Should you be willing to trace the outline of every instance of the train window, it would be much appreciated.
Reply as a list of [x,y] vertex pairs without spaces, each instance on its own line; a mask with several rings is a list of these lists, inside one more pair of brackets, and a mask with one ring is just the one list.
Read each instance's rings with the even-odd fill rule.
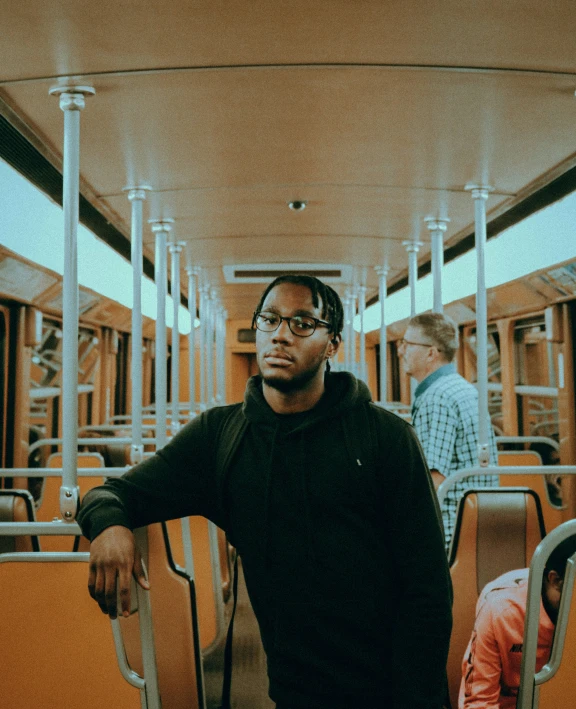
[[[52,431],[51,419],[53,408],[60,394],[62,362],[62,330],[60,322],[47,318],[43,319],[41,342],[32,351],[30,372],[31,382],[29,419],[31,424],[46,432],[58,435],[58,431]],[[89,395],[92,390],[99,363],[99,332],[80,326],[78,338],[78,363],[80,392],[87,400],[80,400],[81,410],[85,412],[83,425],[92,419],[91,407],[92,401]]]
[[[8,345],[7,340],[8,335],[7,330],[6,313],[0,308],[0,421],[5,422],[7,419],[6,415],[7,409],[7,378],[6,374],[8,363],[8,356],[7,349]],[[5,466],[6,462],[5,457],[5,437],[4,426],[0,424],[0,465]]]
[[[496,325],[492,324],[488,326],[487,352],[488,356],[488,407],[491,420],[497,431],[502,427],[502,394],[501,371],[500,340]],[[464,328],[462,336],[462,355],[465,361],[464,367],[466,378],[473,383],[477,382],[477,369],[476,365],[477,357],[477,340],[475,327]]]
[[[488,330],[487,350],[488,356],[488,381],[494,383],[501,383],[500,343],[496,325],[489,325]],[[476,357],[476,346],[477,348],[476,327],[466,329],[462,338],[463,355],[467,358],[468,379],[473,382],[477,382]]]
[[560,345],[547,340],[544,316],[518,321],[515,325],[514,336],[516,383],[516,391],[518,403],[519,427],[522,435],[542,435],[556,437],[558,433],[558,358]]
[[256,339],[256,331],[251,328],[242,328],[237,331],[237,341],[240,343],[255,343]]

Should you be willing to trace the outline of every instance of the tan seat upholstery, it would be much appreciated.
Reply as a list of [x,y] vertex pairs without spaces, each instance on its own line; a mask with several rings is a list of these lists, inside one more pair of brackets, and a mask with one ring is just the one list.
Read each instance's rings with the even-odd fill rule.
[[[513,487],[518,486],[527,487],[535,491],[541,502],[546,532],[549,532],[564,521],[561,509],[553,505],[549,497],[545,475],[540,474],[510,475],[499,475],[500,487]],[[498,453],[498,466],[542,466],[541,456],[535,451],[525,451],[502,451]],[[550,471],[553,473],[553,466]]]
[[467,490],[460,502],[449,562],[454,592],[453,616],[454,620],[447,667],[450,697],[453,707],[457,707],[463,656],[472,632],[475,618],[475,607],[480,592],[487,583],[507,571],[529,566],[533,552],[545,534],[540,503],[537,494],[525,488],[490,488],[479,491]]
[[[153,620],[159,688],[162,701],[162,709],[198,709],[203,706],[203,695],[201,657],[194,585],[185,574],[176,570],[169,552],[167,531],[164,524],[155,524],[147,528],[148,540],[148,555],[147,564]],[[129,663],[138,673],[142,673],[142,661],[140,649],[138,621],[136,615],[121,619],[120,623],[128,657]]]
[[[0,490],[0,522],[31,522],[35,521],[34,512],[34,505],[32,495],[26,490]],[[0,536],[0,553],[18,552],[39,551],[39,544],[37,536]]]
[[2,669],[2,685],[0,691],[0,705],[7,708],[23,708],[62,709],[63,707],[141,709],[140,691],[126,682],[118,667],[110,622],[87,593],[88,561],[55,561],[40,553],[33,555],[38,561],[9,561],[7,555],[0,555],[0,607],[5,610],[0,627],[0,665]]

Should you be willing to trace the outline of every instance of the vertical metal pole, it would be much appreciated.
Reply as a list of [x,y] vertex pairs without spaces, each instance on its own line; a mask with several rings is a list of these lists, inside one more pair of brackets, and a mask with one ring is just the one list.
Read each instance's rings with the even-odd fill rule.
[[62,374],[63,448],[63,463],[62,484],[60,490],[60,509],[62,517],[66,522],[74,522],[79,500],[79,489],[77,484],[78,394],[78,326],[79,310],[77,256],[77,234],[79,214],[79,162],[80,140],[80,113],[85,106],[85,96],[95,94],[93,87],[53,87],[49,94],[59,96],[59,105],[64,114],[63,177],[63,200],[65,256],[63,286],[63,351]]
[[221,399],[220,404],[224,406],[227,402],[226,379],[226,330],[228,314],[221,304],[220,315],[220,397]]
[[188,277],[188,307],[190,316],[189,351],[189,387],[190,409],[190,418],[194,417],[196,410],[196,337],[195,324],[197,307],[196,290],[196,269],[189,266],[186,270]]
[[[418,277],[418,271],[417,256],[422,242],[415,240],[402,242],[408,254],[408,276],[410,292],[410,317],[416,316],[416,289]],[[410,381],[411,397],[413,403],[417,382],[414,377],[411,377]]]
[[422,243],[416,240],[403,241],[405,247],[408,254],[408,276],[410,292],[410,302],[411,306],[410,311],[410,316],[413,317],[416,313],[416,286],[418,278],[418,269],[417,256]]
[[359,378],[366,383],[368,379],[367,374],[366,351],[366,338],[364,318],[366,303],[366,287],[367,269],[362,267],[360,284],[358,288],[358,309],[360,321],[360,331],[359,335],[360,343],[360,350],[359,355],[360,359],[359,366]]
[[142,432],[143,384],[142,339],[143,335],[142,318],[142,300],[143,256],[142,238],[143,218],[143,202],[146,197],[146,191],[151,189],[147,186],[124,188],[131,203],[131,257],[133,272],[133,296],[132,319],[131,354],[132,418],[132,443],[130,456],[132,465],[139,463],[143,458],[143,451]]
[[490,422],[488,404],[488,372],[487,349],[487,304],[485,274],[486,218],[486,202],[492,188],[488,186],[472,185],[466,187],[471,193],[474,200],[475,210],[475,238],[477,262],[476,323],[478,402],[478,429],[479,433],[478,448],[478,464],[483,467],[488,466],[490,461],[489,438],[489,430]]
[[347,288],[343,302],[344,316],[344,370],[351,372],[351,346],[350,346],[352,335],[352,325],[350,315],[351,291]]
[[207,338],[206,334],[207,330],[207,293],[208,285],[203,281],[199,287],[200,303],[200,392],[200,410],[204,412],[207,408],[207,394],[206,371],[206,350]]
[[155,399],[156,421],[156,449],[159,450],[167,444],[167,346],[166,323],[167,275],[167,236],[171,230],[173,220],[149,220],[156,237],[155,266],[155,278],[157,297],[157,312],[155,332],[156,336],[155,355]]
[[222,304],[218,301],[215,317],[215,337],[216,359],[216,404],[222,406],[225,402],[225,329],[224,312]]
[[380,336],[380,387],[379,396],[381,405],[385,406],[387,399],[387,331],[385,315],[385,303],[387,295],[387,277],[389,270],[388,266],[385,262],[384,266],[374,268],[379,276],[379,298],[381,313]]
[[351,335],[350,340],[350,348],[351,362],[350,373],[351,371],[356,377],[358,373],[357,359],[356,361],[357,349],[357,343],[356,332],[353,323],[356,312],[357,284],[354,284],[351,294],[350,311],[350,331]]
[[208,331],[207,354],[207,371],[208,393],[207,400],[209,407],[213,407],[215,403],[215,329],[216,318],[217,298],[216,289],[212,288],[210,291],[210,297],[208,301]]
[[433,288],[433,312],[439,313],[443,313],[442,290],[442,274],[444,262],[443,247],[443,238],[450,220],[447,218],[439,218],[427,217],[425,221],[430,232],[431,241]]
[[171,428],[173,436],[177,433],[180,427],[179,414],[179,399],[180,347],[179,340],[180,336],[179,329],[180,287],[180,256],[183,246],[183,242],[171,242],[169,246],[172,259],[171,264],[171,290],[173,306],[172,346],[171,361],[171,414]]

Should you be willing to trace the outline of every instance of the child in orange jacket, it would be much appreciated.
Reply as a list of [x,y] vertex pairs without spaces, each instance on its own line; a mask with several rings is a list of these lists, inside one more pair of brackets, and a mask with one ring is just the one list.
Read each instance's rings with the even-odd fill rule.
[[[519,686],[528,586],[528,568],[505,573],[485,586],[477,601],[475,626],[463,660],[463,677],[460,689],[458,709],[515,709]],[[558,546],[548,559],[544,573],[540,614],[536,670],[540,670],[549,659],[554,634],[567,560],[576,552],[576,537],[571,537]]]

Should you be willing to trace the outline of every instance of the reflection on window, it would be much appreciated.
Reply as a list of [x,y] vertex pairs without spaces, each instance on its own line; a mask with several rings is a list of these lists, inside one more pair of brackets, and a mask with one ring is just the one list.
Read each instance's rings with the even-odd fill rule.
[[[496,433],[501,433],[502,417],[501,367],[499,335],[495,326],[489,326],[487,340],[488,370],[488,406],[490,417]],[[466,331],[462,339],[463,354],[467,361],[468,379],[474,383],[477,383],[477,344],[476,329],[472,328]]]
[[536,435],[558,438],[558,394],[556,389],[558,381],[558,356],[560,352],[560,345],[547,340],[544,316],[518,322],[515,327],[514,337],[515,347],[515,362],[519,423],[521,435]]

